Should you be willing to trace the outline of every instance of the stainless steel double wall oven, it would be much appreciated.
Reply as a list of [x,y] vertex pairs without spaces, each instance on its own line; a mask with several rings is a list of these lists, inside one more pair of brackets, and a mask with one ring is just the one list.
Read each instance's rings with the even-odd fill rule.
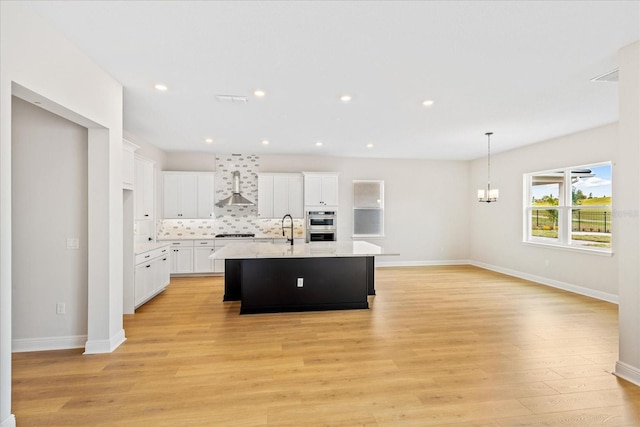
[[314,210],[306,212],[306,227],[307,233],[306,242],[335,241],[337,240],[337,213],[335,210],[327,211]]

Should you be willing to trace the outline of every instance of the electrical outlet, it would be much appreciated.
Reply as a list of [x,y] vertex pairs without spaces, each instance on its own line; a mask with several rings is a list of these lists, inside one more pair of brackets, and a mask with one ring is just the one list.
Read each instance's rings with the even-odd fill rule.
[[64,315],[66,312],[66,308],[64,303],[57,303],[56,306],[56,314],[59,315]]
[[67,240],[66,245],[67,249],[79,249],[79,239],[77,238],[67,238]]
[[302,288],[303,286],[303,278],[297,278],[297,286],[298,288]]

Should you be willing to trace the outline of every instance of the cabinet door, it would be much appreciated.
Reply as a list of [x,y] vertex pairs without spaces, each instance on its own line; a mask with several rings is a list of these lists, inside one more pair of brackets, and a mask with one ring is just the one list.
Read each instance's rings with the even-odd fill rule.
[[258,177],[258,216],[261,218],[273,218],[274,214],[273,209],[274,208],[273,199],[274,184],[273,183],[273,175],[264,175],[260,174]]
[[144,263],[136,266],[134,273],[134,307],[136,307],[144,301],[146,297],[146,291],[145,287],[146,283],[146,277],[150,268],[150,263]]
[[196,214],[197,218],[212,218],[214,210],[214,175],[211,173],[203,173],[197,175],[197,212]]
[[167,254],[159,258],[156,281],[158,289],[161,289],[169,285],[170,281],[170,273],[171,265],[170,256],[171,255]]
[[326,176],[322,176],[321,180],[322,182],[322,198],[321,200],[323,205],[332,206],[338,206],[338,177],[334,175],[328,175]]
[[304,176],[304,197],[305,205],[321,205],[322,197],[322,176]]
[[289,179],[288,175],[273,175],[273,218],[281,218],[285,215],[290,213],[289,210]]
[[211,247],[194,247],[193,264],[193,273],[206,273],[213,272],[214,269],[213,260],[209,259],[209,256],[213,253],[215,249]]
[[154,166],[153,162],[148,161],[136,158],[134,162],[134,216],[136,220],[153,219],[154,191]]
[[180,218],[197,218],[197,176],[190,174],[179,175],[179,205],[180,211],[178,214]]
[[135,170],[134,153],[132,149],[127,148],[123,147],[123,153],[122,176],[122,180],[123,188],[128,189],[134,189],[135,175]]
[[193,250],[192,246],[187,248],[172,248],[171,272],[172,274],[177,273],[193,273]]
[[164,218],[179,218],[178,214],[180,209],[179,202],[179,196],[180,180],[178,175],[174,174],[164,174],[163,186],[164,188],[163,211]]
[[302,175],[291,175],[288,179],[288,199],[289,213],[295,218],[304,218],[303,181]]

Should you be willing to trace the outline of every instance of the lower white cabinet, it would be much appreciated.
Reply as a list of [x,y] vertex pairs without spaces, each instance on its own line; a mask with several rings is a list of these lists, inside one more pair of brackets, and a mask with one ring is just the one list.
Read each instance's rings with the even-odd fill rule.
[[207,273],[214,272],[214,260],[209,259],[209,257],[215,250],[214,240],[193,240],[193,273]]
[[170,274],[185,274],[193,272],[193,240],[175,240],[169,242],[171,250],[171,257]]
[[[225,270],[225,259],[217,259],[213,260],[209,258],[214,252],[231,243],[244,242],[252,242],[254,239],[225,239],[174,240],[166,242],[171,246],[171,274],[223,273]],[[302,238],[301,242],[305,242]]]
[[134,274],[134,307],[137,308],[141,305],[149,300],[163,290],[169,284],[170,278],[170,266],[171,260],[169,246],[164,246],[159,248],[155,249],[136,255],[136,264]]

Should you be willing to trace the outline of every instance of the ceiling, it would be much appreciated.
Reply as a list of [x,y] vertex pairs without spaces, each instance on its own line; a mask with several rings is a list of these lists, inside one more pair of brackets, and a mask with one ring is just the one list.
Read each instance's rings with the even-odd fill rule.
[[[498,152],[617,121],[617,83],[593,82],[589,79],[615,69],[617,49],[640,39],[640,1],[412,1],[61,1],[28,1],[28,5],[124,86],[124,129],[131,134],[166,151],[196,151],[218,153],[289,154],[393,158],[472,159],[486,155],[486,131],[493,131],[491,152]],[[246,99],[246,103],[218,99],[216,95],[231,95]],[[169,86],[164,93],[153,88],[158,82]],[[339,99],[346,93],[353,97],[347,104]],[[263,98],[253,95],[259,89],[267,93]],[[434,102],[429,108],[421,105],[426,99]]]

